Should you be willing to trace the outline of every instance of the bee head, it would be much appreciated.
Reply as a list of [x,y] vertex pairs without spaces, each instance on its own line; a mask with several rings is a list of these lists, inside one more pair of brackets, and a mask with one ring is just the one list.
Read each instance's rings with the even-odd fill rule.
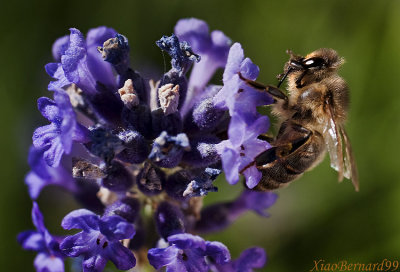
[[316,70],[336,71],[344,62],[344,59],[338,55],[336,51],[332,49],[326,48],[321,48],[309,54],[302,60],[302,64],[305,69]]
[[284,74],[279,75],[280,82],[278,86],[284,81],[287,76],[289,76],[289,80],[294,80],[297,87],[301,87],[308,84],[312,82],[319,81],[329,76],[334,72],[344,63],[344,59],[338,55],[336,51],[332,49],[322,48],[311,53],[304,57],[297,55],[293,54],[290,50],[286,52],[290,55],[290,59],[285,65],[284,70]]

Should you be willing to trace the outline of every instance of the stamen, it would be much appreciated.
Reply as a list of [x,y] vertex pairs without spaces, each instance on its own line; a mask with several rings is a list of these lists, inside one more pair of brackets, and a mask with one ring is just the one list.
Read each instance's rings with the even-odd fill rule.
[[126,79],[124,86],[118,90],[118,92],[122,101],[125,105],[127,107],[131,109],[139,104],[139,99],[134,89],[132,79],[128,79],[127,81]]
[[176,112],[178,108],[179,100],[179,85],[175,85],[173,88],[173,84],[166,84],[162,86],[158,89],[158,91],[159,101],[165,115],[168,115]]

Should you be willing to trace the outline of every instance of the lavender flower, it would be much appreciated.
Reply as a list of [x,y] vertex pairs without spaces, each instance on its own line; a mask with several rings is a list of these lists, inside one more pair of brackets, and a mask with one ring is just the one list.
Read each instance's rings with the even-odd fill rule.
[[54,94],[54,101],[48,98],[44,97],[38,99],[38,107],[43,116],[51,122],[51,124],[37,128],[34,132],[33,137],[33,144],[36,148],[44,150],[43,157],[49,166],[56,167],[59,165],[61,158],[64,153],[69,154],[71,150],[73,141],[80,142],[85,142],[87,139],[87,129],[83,126],[77,123],[74,111],[70,103],[68,95],[60,91],[56,91]]
[[169,246],[165,248],[154,248],[149,250],[148,257],[151,265],[158,269],[165,266],[167,272],[192,271],[197,271],[204,272],[209,271],[209,266],[206,262],[206,258],[212,258],[217,263],[221,265],[227,263],[230,259],[230,255],[228,249],[222,243],[205,241],[201,237],[189,234],[183,233],[169,236],[168,238]]
[[254,121],[251,125],[248,125],[241,115],[235,114],[231,120],[228,132],[229,139],[223,141],[217,145],[217,152],[221,155],[222,159],[223,168],[225,172],[227,181],[231,184],[236,184],[239,180],[239,173],[244,170],[243,174],[246,176],[246,184],[250,189],[255,187],[261,178],[261,173],[253,166],[246,168],[252,162],[256,156],[271,146],[266,142],[258,139],[257,136],[266,131],[268,127],[268,120],[266,116],[261,116]]
[[238,198],[232,201],[218,203],[206,207],[202,209],[200,217],[201,219],[197,221],[194,228],[197,232],[204,233],[219,231],[227,227],[232,223],[240,216],[246,212],[253,211],[261,216],[268,217],[269,215],[265,210],[271,207],[277,201],[277,195],[270,192],[260,192],[245,190],[240,194]]
[[25,178],[25,182],[28,186],[30,197],[33,199],[37,199],[41,191],[45,186],[52,185],[57,185],[71,191],[76,191],[77,187],[70,172],[62,166],[60,165],[56,167],[51,167],[44,161],[43,157],[44,149],[36,149],[35,147],[31,147],[29,152],[28,161],[32,169]]
[[262,268],[265,264],[267,260],[265,251],[261,248],[256,247],[250,248],[242,252],[238,259],[234,260],[222,265],[216,264],[211,267],[211,271],[216,272],[250,272],[254,271],[253,268]]
[[106,216],[101,218],[92,212],[84,209],[80,209],[72,212],[65,216],[61,224],[64,229],[82,229],[82,231],[74,235],[66,237],[60,244],[60,248],[67,256],[71,257],[84,256],[83,267],[83,271],[87,272],[92,271],[102,271],[108,260],[112,261],[118,269],[127,270],[135,266],[136,260],[132,252],[121,244],[119,241],[123,239],[128,239],[133,237],[135,233],[134,227],[119,216]]
[[200,94],[217,69],[225,66],[231,41],[222,31],[215,30],[210,33],[208,26],[204,21],[194,18],[183,19],[178,22],[175,27],[175,33],[179,39],[186,41],[190,44],[194,51],[201,56],[201,60],[194,65],[188,86],[190,92],[187,96],[185,103],[182,109],[182,114],[185,115],[190,109],[196,101],[195,100],[196,96]]
[[[237,260],[231,261],[228,248],[219,242],[211,242],[192,234],[220,230],[233,222],[242,214],[250,210],[266,217],[265,210],[275,203],[276,197],[273,193],[253,192],[245,189],[241,195],[232,201],[219,203],[203,208],[202,202],[205,195],[219,192],[214,182],[223,169],[227,180],[231,184],[238,183],[241,174],[245,175],[247,188],[253,188],[259,182],[261,174],[252,163],[256,156],[271,146],[257,137],[269,128],[268,118],[259,114],[255,107],[273,102],[271,98],[247,85],[242,78],[255,79],[259,72],[258,67],[245,57],[240,44],[231,45],[230,39],[218,29],[211,32],[204,21],[192,18],[180,20],[175,27],[175,34],[161,37],[155,44],[171,57],[171,68],[159,78],[147,84],[142,76],[131,67],[129,56],[130,46],[128,38],[105,26],[89,30],[86,38],[79,30],[72,28],[69,35],[60,38],[54,43],[52,51],[55,62],[46,65],[46,72],[55,79],[47,85],[55,100],[43,97],[38,100],[39,111],[51,123],[35,130],[29,157],[31,169],[26,178],[31,198],[36,199],[45,186],[54,185],[67,189],[86,209],[79,209],[67,214],[61,224],[64,229],[81,229],[81,232],[65,237],[56,252],[48,246],[32,247],[43,256],[59,254],[58,258],[83,258],[82,271],[102,271],[109,260],[119,269],[126,270],[136,267],[146,269],[151,265],[157,269],[164,267],[168,271],[249,271],[265,265],[265,253],[259,249],[246,250]],[[224,68],[223,87],[209,83],[216,70]],[[49,236],[42,224],[35,223],[40,235]],[[18,239],[29,246],[29,238],[27,234]]]
[[64,272],[64,264],[63,260],[66,256],[63,254],[59,248],[59,242],[60,238],[51,235],[44,225],[43,215],[42,215],[36,202],[33,202],[32,215],[32,221],[36,228],[36,231],[24,231],[18,235],[17,239],[24,249],[29,250],[37,251],[38,253],[34,261],[34,266],[38,272]]
[[230,49],[227,62],[223,76],[224,87],[214,96],[214,103],[217,108],[228,108],[230,114],[232,117],[235,113],[241,115],[248,124],[252,123],[259,115],[256,108],[257,106],[271,104],[273,100],[268,94],[259,91],[248,85],[241,79],[240,75],[245,78],[252,80],[256,79],[259,73],[259,68],[248,58],[244,58],[244,53],[240,43],[235,43]]

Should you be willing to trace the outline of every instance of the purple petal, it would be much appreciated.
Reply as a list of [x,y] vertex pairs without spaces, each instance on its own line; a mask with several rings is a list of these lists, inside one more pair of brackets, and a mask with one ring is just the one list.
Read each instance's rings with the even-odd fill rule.
[[187,256],[187,260],[179,259],[179,263],[178,261],[177,264],[183,264],[186,269],[185,270],[180,268],[180,266],[175,266],[181,270],[176,270],[174,271],[179,271],[200,272],[205,272],[209,271],[209,267],[206,262],[205,259],[205,253],[204,251],[200,251],[197,249],[189,249],[184,252]]
[[43,238],[42,234],[36,231],[25,231],[18,234],[17,239],[18,243],[26,250],[40,251],[44,251],[46,248],[45,242]]
[[66,215],[62,221],[61,226],[65,229],[81,229],[86,232],[89,232],[93,230],[99,230],[99,222],[100,220],[98,216],[92,212],[88,210],[84,209],[79,209],[73,211]]
[[221,156],[222,163],[226,179],[231,185],[236,184],[239,180],[239,153],[232,149],[233,148],[223,147],[230,143],[230,142],[226,140],[221,142],[221,143],[216,145],[218,152]]
[[39,110],[44,117],[51,122],[57,124],[61,124],[61,117],[60,110],[57,105],[54,101],[46,97],[40,97],[37,102]]
[[153,248],[148,251],[148,259],[151,265],[157,269],[159,269],[164,266],[168,266],[173,263],[176,262],[178,254],[179,254],[179,249],[175,246],[170,246],[166,248]]
[[259,73],[259,67],[252,62],[251,59],[247,58],[241,63],[240,67],[240,71],[243,77],[247,79],[254,80],[258,77]]
[[206,255],[212,257],[213,260],[218,264],[223,264],[229,262],[231,258],[228,248],[223,244],[219,242],[213,241],[215,242],[211,242],[207,241],[206,244]]
[[225,82],[224,85],[217,94],[213,97],[214,104],[217,108],[222,109],[233,108],[233,104],[237,100],[235,99],[237,91],[239,90],[238,83],[239,78],[237,74],[232,76],[233,79]]
[[68,48],[65,52],[61,59],[62,66],[67,77],[71,82],[78,83],[80,82],[80,75],[78,70],[78,66],[80,61],[85,60],[86,56],[86,46],[84,38],[81,32],[74,28],[70,28],[70,39]]
[[174,29],[176,35],[180,41],[187,41],[190,45],[195,53],[200,53],[206,51],[211,45],[211,41],[209,35],[209,29],[207,23],[201,20],[194,18],[187,19],[182,19],[178,21]]
[[69,39],[69,35],[65,35],[65,36],[59,38],[53,43],[52,50],[53,57],[55,61],[59,62],[61,59],[61,57],[64,53],[68,47]]
[[[244,150],[246,157],[250,159],[250,161],[254,160],[255,157],[270,147],[270,145],[268,142],[260,140],[256,138],[252,138],[254,139],[247,139],[243,145],[244,146]],[[244,164],[243,167],[245,166]]]
[[128,249],[118,242],[109,245],[107,250],[106,257],[115,264],[116,267],[121,270],[127,270],[135,266],[136,264],[136,260],[131,250]]
[[55,138],[52,142],[49,149],[46,150],[43,154],[43,158],[49,166],[54,167],[56,167],[60,165],[61,158],[64,153],[64,148],[59,138]]
[[105,41],[111,38],[114,38],[117,33],[114,29],[102,26],[92,29],[91,28],[87,34],[86,42],[87,40],[87,65],[95,80],[100,82],[112,88],[116,88],[116,78],[114,77],[111,64],[103,60],[101,55],[97,49],[98,46],[102,46]]
[[49,83],[48,88],[49,90],[54,91],[55,91],[71,83],[66,77],[61,63],[50,63],[46,65],[45,64],[45,69],[48,74],[52,77],[56,79],[57,79],[57,81],[53,81]]
[[240,205],[242,210],[243,209],[252,210],[259,214],[260,215],[266,217],[270,215],[264,210],[272,206],[276,201],[278,196],[276,194],[269,192],[260,192],[248,190],[245,190],[241,195],[238,200],[235,201],[235,205]]
[[[223,48],[225,51],[227,47],[229,49],[231,45],[231,39],[225,35],[222,31],[218,30],[215,30],[211,32],[211,38],[213,45],[219,48]],[[227,52],[228,54],[228,49]]]
[[64,272],[64,264],[62,259],[54,256],[49,255],[45,253],[39,253],[36,257],[34,261],[34,265],[36,269],[37,272]]
[[229,141],[231,142],[233,147],[241,149],[240,148],[240,147],[246,138],[246,137],[249,132],[246,124],[240,115],[236,114],[232,116],[229,126],[228,133],[229,137]]
[[88,130],[85,127],[81,126],[78,127],[77,125],[75,113],[70,102],[69,96],[64,92],[54,92],[54,98],[58,106],[62,113],[62,121],[60,125],[60,136],[63,149],[66,154],[69,154],[71,150],[73,141],[75,137],[74,133],[77,132],[78,128],[83,131],[79,131],[78,134],[87,135],[89,134]]
[[[257,91],[246,85],[242,86],[245,83],[241,83],[233,91],[240,89],[243,91],[239,93],[237,91],[236,95],[231,96],[227,99],[226,103],[231,115],[238,114],[244,118],[246,123],[250,125],[260,115],[257,111],[257,106],[259,106],[271,104],[272,100],[270,96],[266,93],[261,92]],[[229,84],[226,86],[230,86]]]
[[251,189],[254,188],[259,182],[262,176],[262,173],[254,166],[250,166],[252,167],[248,167],[243,173],[246,179],[246,184],[250,190]]
[[203,239],[199,236],[192,235],[192,234],[183,233],[181,234],[176,234],[168,237],[168,242],[176,246],[180,249],[192,249],[197,248],[202,250],[206,250],[206,245],[204,239]]
[[61,140],[59,136],[60,132],[59,128],[53,123],[49,125],[43,126],[38,128],[34,131],[32,139],[34,147],[41,150],[43,157],[47,164],[53,167],[57,167],[59,164],[62,156],[64,152],[64,148],[62,144],[61,145]]
[[264,249],[258,247],[254,247],[248,249],[243,252],[242,253],[239,258],[235,261],[235,265],[238,270],[237,271],[249,272],[254,271],[250,268],[262,268],[265,264],[267,260],[267,257]]
[[100,233],[96,232],[87,233],[83,231],[71,236],[68,236],[61,242],[60,247],[61,251],[66,255],[70,257],[75,257],[79,256],[83,254],[87,255],[94,252],[97,248],[96,241]]
[[48,166],[43,159],[43,153],[45,149],[44,148],[40,149],[35,148],[32,144],[29,150],[28,157],[28,163],[32,170],[35,174],[40,176],[40,177],[48,179],[52,177],[51,176],[47,170],[48,170]]
[[71,28],[70,40],[68,49],[65,52],[61,59],[62,66],[66,77],[70,82],[74,83],[85,92],[93,94],[96,93],[96,82],[87,65],[87,60],[86,43],[84,38],[81,32],[75,28]]
[[217,30],[209,34],[209,30],[207,24],[203,21],[193,18],[180,20],[175,27],[175,33],[180,39],[188,42],[191,46],[194,52],[201,56],[200,62],[194,64],[190,77],[188,85],[188,91],[185,102],[181,110],[181,114],[184,116],[192,107],[196,99],[201,93],[217,69],[225,66],[227,60],[229,48],[231,43],[230,39],[225,36],[223,32]]
[[41,191],[48,183],[41,177],[32,171],[31,171],[26,175],[25,180],[25,182],[28,187],[30,198],[36,200],[39,195]]
[[263,248],[253,247],[255,248],[250,248],[242,252],[239,258],[224,265],[220,265],[216,264],[213,271],[224,272],[253,272],[253,268],[261,268],[265,265],[266,261],[266,254]]
[[58,76],[61,76],[60,71],[62,74],[62,75],[64,74],[62,69],[62,65],[59,63],[49,63],[45,65],[45,69],[47,73],[47,74],[54,78],[58,79],[57,75]]
[[113,28],[109,28],[104,26],[99,26],[101,27],[94,28],[89,30],[87,34],[86,43],[87,43],[87,47],[93,47],[102,46],[105,41],[109,39],[114,37],[117,33]]
[[264,133],[268,130],[269,126],[269,120],[267,116],[261,116],[255,120],[249,127],[248,131],[249,131],[248,137],[246,138],[255,138],[259,136],[260,134]]
[[128,223],[126,220],[119,216],[115,215],[116,216],[110,216],[104,217],[100,220],[99,224],[99,228],[101,233],[106,236],[107,240],[112,241],[116,241],[124,239],[128,239],[133,237],[135,233],[135,230],[132,224]]
[[52,184],[60,186],[70,191],[74,192],[76,189],[76,185],[69,170],[68,171],[61,166],[55,167],[51,167],[45,162],[43,158],[43,154],[45,149],[37,149],[31,146],[29,153],[28,162],[32,170],[29,172],[25,178],[25,182],[28,186],[30,195],[32,199],[36,199],[43,187],[47,186]]
[[31,214],[32,218],[32,221],[37,230],[43,234],[46,230],[44,223],[43,216],[39,209],[38,204],[35,202],[33,202],[33,206]]
[[47,164],[52,167],[58,167],[61,160],[61,158],[64,152],[64,148],[59,138],[54,138],[49,147],[43,154],[43,157]]
[[45,126],[39,127],[34,131],[32,139],[33,141],[33,145],[37,148],[41,148],[47,145],[49,145],[57,138],[59,134],[59,130],[55,124],[51,122],[51,124]]
[[223,80],[224,84],[228,81],[234,76],[232,75],[238,74],[240,70],[241,64],[244,58],[244,52],[242,48],[240,43],[236,43],[231,46],[228,57],[227,62],[223,76]]
[[100,255],[94,255],[89,258],[85,259],[82,264],[83,268],[83,272],[102,272],[107,262],[107,259],[106,259]]

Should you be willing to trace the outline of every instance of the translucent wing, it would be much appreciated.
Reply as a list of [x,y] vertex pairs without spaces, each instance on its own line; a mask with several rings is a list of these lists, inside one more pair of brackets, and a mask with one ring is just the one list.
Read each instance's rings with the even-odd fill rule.
[[359,189],[359,184],[357,167],[355,161],[351,146],[350,141],[345,130],[342,125],[341,127],[340,125],[340,134],[342,135],[345,145],[345,150],[344,163],[345,173],[347,173],[348,173],[348,177],[345,175],[345,177],[350,179],[351,179],[354,186],[357,192]]
[[344,126],[337,125],[334,118],[333,109],[327,101],[327,106],[329,113],[329,119],[325,127],[323,132],[325,141],[329,154],[331,163],[331,167],[338,172],[338,179],[340,183],[343,179],[345,177],[351,180],[357,192],[359,188],[358,179],[358,175],[356,166],[349,139],[343,127]]

